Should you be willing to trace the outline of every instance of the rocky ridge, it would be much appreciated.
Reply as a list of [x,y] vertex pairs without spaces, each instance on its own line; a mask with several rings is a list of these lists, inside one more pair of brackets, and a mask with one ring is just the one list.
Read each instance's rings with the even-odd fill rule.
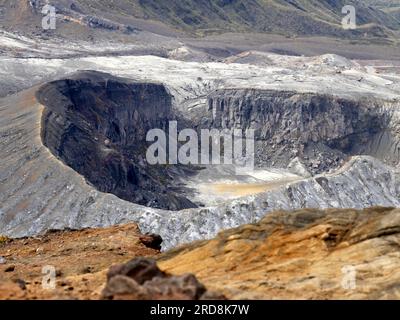
[[393,103],[377,100],[373,98],[348,99],[327,95],[279,91],[267,91],[252,89],[224,89],[216,91],[208,96],[208,109],[202,113],[202,118],[209,117],[206,126],[220,129],[233,128],[251,129],[255,130],[256,147],[256,162],[259,166],[286,167],[295,157],[304,163],[311,173],[320,173],[341,166],[349,155],[372,155],[395,166],[399,163],[399,144],[398,123],[400,118],[398,103]]
[[[0,257],[4,258],[0,265],[0,298],[5,299],[123,299],[174,298],[243,299],[400,299],[399,278],[399,254],[400,214],[398,209],[376,207],[363,210],[345,209],[303,209],[292,212],[281,211],[270,213],[257,222],[221,232],[213,239],[206,241],[197,241],[160,254],[157,250],[146,248],[140,240],[142,236],[135,224],[121,225],[103,229],[89,229],[78,231],[52,231],[41,237],[18,239],[3,239],[0,243]],[[43,265],[53,265],[56,269],[56,290],[42,289],[42,269]]]
[[150,166],[146,164],[146,135],[149,130],[157,128],[167,131],[168,122],[176,118],[172,113],[171,96],[162,84],[135,82],[96,72],[82,72],[65,80],[55,81],[41,87],[37,94],[39,101],[45,106],[41,123],[41,137],[44,145],[57,157],[80,174],[99,191],[115,194],[119,198],[145,206],[173,210],[195,207],[195,205],[180,195],[178,189],[173,190],[173,172],[165,166]]
[[[393,32],[399,29],[398,21],[379,6],[367,5],[359,1],[306,1],[302,0],[290,1],[270,1],[248,0],[245,4],[239,1],[208,1],[200,0],[183,2],[172,0],[167,3],[162,3],[152,0],[115,0],[111,6],[107,1],[100,0],[95,3],[87,0],[57,0],[50,3],[56,7],[57,14],[63,23],[63,29],[72,29],[83,24],[84,29],[99,29],[114,33],[133,33],[145,29],[160,33],[171,33],[175,30],[196,35],[203,35],[227,32],[264,32],[291,35],[322,35],[335,37],[360,39],[361,38],[389,38],[393,36]],[[28,27],[27,21],[31,23],[36,31],[40,20],[40,9],[49,1],[39,0],[23,0],[16,4],[9,0],[1,0],[1,4],[5,22],[3,27],[9,27],[9,23],[22,32],[32,33],[32,25]],[[343,7],[350,4],[357,8],[359,29],[353,30],[344,30],[341,25]],[[19,19],[19,24],[6,16],[11,15],[19,18],[24,17],[26,21]],[[56,30],[55,34],[65,36],[65,32]]]

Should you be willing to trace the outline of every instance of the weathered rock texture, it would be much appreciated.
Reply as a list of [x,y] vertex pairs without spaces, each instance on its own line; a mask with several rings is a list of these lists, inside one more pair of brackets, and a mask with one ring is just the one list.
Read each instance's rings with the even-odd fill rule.
[[208,105],[206,126],[223,129],[227,128],[250,129],[255,129],[256,147],[255,156],[258,165],[269,166],[286,167],[290,161],[297,157],[307,165],[310,171],[316,173],[325,171],[330,168],[338,167],[351,155],[361,154],[366,155],[373,155],[383,160],[391,160],[390,164],[398,164],[400,159],[399,154],[399,137],[396,122],[399,118],[398,107],[395,103],[391,105],[375,99],[349,99],[326,95],[278,91],[273,91],[245,89],[227,89],[216,91],[208,96]]
[[107,275],[107,284],[102,293],[103,299],[126,300],[199,300],[205,298],[209,299],[212,297],[220,299],[225,299],[222,295],[208,291],[196,278],[193,274],[187,273],[180,276],[175,276],[164,273],[158,267],[155,260],[149,259],[137,258],[125,264],[111,267]]
[[[225,297],[229,299],[400,299],[400,250],[400,209],[376,207],[360,211],[350,209],[306,210],[271,212],[258,222],[222,232],[214,239],[207,241],[198,241],[159,255],[158,251],[147,248],[140,241],[141,236],[136,225],[132,224],[103,229],[88,229],[81,231],[50,232],[42,237],[3,241],[0,245],[0,256],[5,257],[6,262],[0,265],[0,299],[155,299],[220,299]],[[42,286],[42,266],[52,265],[56,267],[56,290],[44,290]]]
[[[73,298],[88,299],[99,299],[106,280],[107,269],[113,264],[123,263],[136,257],[156,257],[160,251],[149,248],[142,244],[140,239],[142,235],[136,224],[127,224],[101,229],[87,229],[79,231],[70,230],[60,231],[51,231],[39,237],[18,239],[18,240],[9,239],[0,243],[0,255],[6,259],[5,263],[0,265],[0,300],[7,299],[69,299]],[[53,266],[56,275],[55,290],[42,288],[44,266]],[[4,272],[12,266],[13,270],[9,272]],[[50,269],[45,269],[47,276]]]
[[147,165],[145,156],[147,132],[152,129],[166,130],[168,122],[173,116],[171,109],[171,97],[163,85],[150,83],[137,83],[96,72],[82,72],[68,79],[52,82],[42,87],[37,94],[40,102],[46,106],[42,117],[41,134],[44,145],[56,156],[83,176],[100,191],[114,194],[125,200],[148,206],[174,210],[196,206],[173,191],[170,186],[172,178],[165,167]]
[[263,299],[400,299],[400,293],[400,250],[400,210],[389,208],[372,208],[361,211],[332,209],[324,211],[320,210],[300,210],[293,212],[277,212],[269,214],[257,223],[222,232],[213,240],[194,243],[165,253],[158,260],[162,270],[174,273],[193,272],[209,289],[220,289],[229,299],[244,299],[248,298]]
[[[19,237],[37,235],[51,229],[102,227],[134,221],[138,223],[142,231],[159,234],[163,240],[163,249],[195,240],[212,238],[221,230],[257,221],[268,212],[278,209],[291,210],[307,207],[312,208],[362,208],[376,205],[400,207],[400,189],[397,171],[392,167],[372,157],[357,156],[348,160],[342,168],[332,173],[319,175],[272,189],[264,193],[246,197],[213,207],[188,209],[177,211],[160,210],[125,201],[112,194],[100,192],[86,181],[77,171],[65,165],[50,152],[43,144],[41,135],[43,131],[41,125],[45,108],[35,98],[37,88],[0,100],[0,158],[2,166],[0,173],[0,234],[12,237]],[[395,114],[394,107],[386,107],[388,114]],[[104,141],[99,139],[98,143],[99,149]],[[101,131],[93,130],[94,134],[100,135]],[[86,146],[92,146],[91,141],[87,141]],[[390,123],[395,123],[394,115]],[[104,172],[104,168],[94,168]],[[68,101],[61,99],[59,103]],[[115,144],[118,151],[119,145]]]

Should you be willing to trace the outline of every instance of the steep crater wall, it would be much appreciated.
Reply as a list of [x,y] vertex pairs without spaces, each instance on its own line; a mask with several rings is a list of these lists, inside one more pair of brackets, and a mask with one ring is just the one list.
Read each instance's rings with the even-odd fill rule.
[[328,95],[262,90],[227,89],[216,91],[208,97],[207,109],[201,119],[202,127],[254,129],[256,141],[256,161],[259,166],[268,166],[285,167],[295,158],[300,159],[312,173],[320,173],[339,166],[351,155],[372,155],[396,165],[399,161],[398,138],[393,127],[393,111],[397,107],[391,106],[384,108],[384,102],[371,99],[351,100]]
[[67,79],[52,82],[41,87],[37,94],[38,99],[45,107],[42,118],[42,129],[41,134],[43,143],[56,156],[69,166],[85,177],[87,181],[103,192],[112,193],[125,200],[151,207],[174,210],[195,207],[189,200],[181,196],[176,188],[171,187],[174,179],[172,170],[166,166],[148,166],[145,158],[146,144],[147,131],[155,128],[166,129],[167,121],[175,118],[171,109],[171,97],[163,85],[151,83],[138,83],[97,72],[81,72]]

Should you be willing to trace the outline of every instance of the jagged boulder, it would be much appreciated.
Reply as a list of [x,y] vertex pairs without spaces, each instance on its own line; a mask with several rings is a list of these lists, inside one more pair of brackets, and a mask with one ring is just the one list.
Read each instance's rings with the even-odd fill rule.
[[[195,273],[204,283],[220,290],[230,299],[400,299],[400,293],[400,258],[400,209],[374,207],[365,210],[343,209],[304,209],[291,212],[282,211],[269,214],[256,223],[221,232],[217,237],[211,240],[180,247],[165,253],[158,259],[161,268],[169,272],[180,273],[189,271]],[[193,264],[198,260],[202,260],[202,264]]]

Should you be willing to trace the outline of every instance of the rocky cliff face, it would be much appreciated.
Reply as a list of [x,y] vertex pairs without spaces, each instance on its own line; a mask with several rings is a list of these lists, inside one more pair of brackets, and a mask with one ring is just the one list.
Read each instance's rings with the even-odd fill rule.
[[[372,154],[382,159],[392,159],[391,163],[397,164],[399,160],[397,146],[400,140],[392,135],[395,131],[389,109],[396,110],[395,105],[385,110],[381,107],[385,102],[372,99],[351,100],[328,95],[308,94],[281,91],[247,90],[228,89],[215,91],[208,98],[207,125],[216,128],[230,128],[254,129],[256,141],[256,159],[259,166],[270,166],[285,167],[296,157],[308,167],[312,173],[320,173],[339,166],[350,156],[358,154]],[[385,154],[380,154],[374,150],[374,144],[381,137],[379,145],[381,149],[387,148]],[[392,142],[388,140],[391,134]],[[387,139],[381,138],[387,135]]]

